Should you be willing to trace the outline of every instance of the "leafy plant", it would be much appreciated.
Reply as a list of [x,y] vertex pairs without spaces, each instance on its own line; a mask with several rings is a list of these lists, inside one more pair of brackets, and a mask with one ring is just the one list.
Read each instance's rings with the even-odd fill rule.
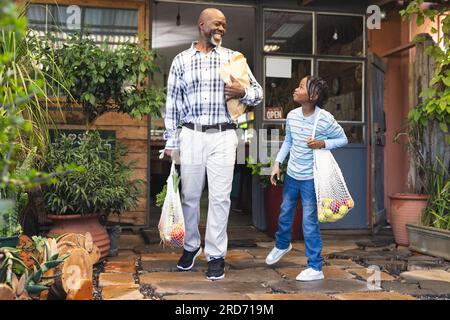
[[17,295],[21,295],[26,290],[26,296],[35,296],[44,290],[48,290],[53,283],[58,274],[49,275],[50,270],[60,265],[68,256],[60,257],[57,250],[57,244],[55,239],[39,237],[36,236],[31,239],[25,236],[21,236],[17,248],[0,248],[0,283],[5,283],[10,286]]
[[450,230],[450,177],[449,170],[440,159],[438,159],[432,171],[430,180],[432,184],[429,189],[432,190],[428,203],[422,218],[422,222],[424,225],[442,229]]
[[[167,191],[167,184],[165,184],[161,192],[156,195],[156,206],[158,207],[162,207],[164,203],[166,197]],[[174,191],[175,193],[178,192],[179,185],[181,180],[181,178],[176,170],[175,171],[172,177],[173,181]]]
[[101,139],[99,131],[88,131],[79,145],[75,147],[73,138],[61,133],[50,146],[46,159],[46,168],[51,171],[65,163],[74,163],[85,168],[85,172],[76,172],[53,184],[44,187],[43,192],[46,205],[50,212],[57,214],[99,214],[120,213],[136,207],[140,192],[138,187],[143,183],[142,179],[132,180],[132,173],[131,164],[124,163],[122,158],[126,155],[127,151],[125,147],[118,145],[112,150],[108,139]]
[[[435,72],[429,83],[429,87],[421,88],[419,104],[410,110],[408,117],[409,128],[407,134],[411,166],[408,177],[410,187],[416,193],[433,193],[433,181],[431,181],[430,169],[435,167],[437,157],[441,158],[445,167],[450,167],[450,136],[448,131],[450,123],[450,17],[447,13],[449,7],[443,3],[431,7],[423,6],[424,0],[412,0],[405,9],[400,11],[400,15],[404,18],[410,18],[415,17],[417,26],[423,25],[426,19],[436,22],[438,16],[442,17],[442,39],[440,43],[430,42],[430,37],[420,36],[414,40],[426,46],[425,51],[435,62]],[[433,27],[430,32],[437,33],[437,29]],[[427,190],[430,185],[432,190]]]
[[128,114],[132,117],[142,118],[142,116],[149,114],[155,117],[161,117],[160,108],[164,103],[165,96],[163,91],[147,84],[148,77],[158,70],[155,60],[156,55],[154,51],[146,49],[144,45],[128,43],[119,45],[114,49],[110,49],[106,45],[99,46],[91,39],[76,33],[68,39],[61,49],[57,51],[58,62],[69,82],[68,88],[76,102],[81,105],[86,118],[87,126],[103,113],[110,111],[115,111]]
[[[266,163],[256,162],[251,156],[246,158],[246,166],[252,170],[252,175],[258,175],[260,178],[260,183],[264,188],[270,185],[270,173],[268,174],[262,172],[264,167],[267,170],[271,170],[273,163],[272,158]],[[283,184],[286,176],[289,155],[281,165],[280,163],[280,179],[279,183]]]

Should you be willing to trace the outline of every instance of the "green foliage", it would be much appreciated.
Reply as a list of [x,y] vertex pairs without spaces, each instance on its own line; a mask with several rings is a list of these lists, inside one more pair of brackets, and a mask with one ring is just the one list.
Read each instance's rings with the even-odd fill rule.
[[148,114],[154,117],[161,117],[160,108],[164,103],[165,96],[162,90],[148,86],[147,77],[158,71],[155,61],[155,51],[147,50],[144,46],[129,43],[120,45],[114,49],[110,49],[106,45],[98,46],[89,37],[76,34],[71,37],[57,53],[58,62],[70,84],[68,88],[76,102],[81,105],[89,123],[107,111],[115,111],[128,114],[139,119]]
[[54,214],[99,214],[120,213],[136,207],[140,192],[138,187],[144,182],[140,180],[131,180],[132,173],[131,164],[124,164],[123,159],[127,152],[123,146],[117,144],[114,150],[109,144],[109,140],[102,139],[98,131],[88,131],[79,146],[74,146],[73,139],[63,134],[59,135],[50,147],[46,159],[46,168],[51,171],[66,163],[73,163],[84,168],[85,172],[75,172],[67,176],[62,180],[44,187],[44,197],[47,208]]
[[161,192],[156,195],[156,206],[162,208],[167,192],[167,184],[165,184]]
[[[252,175],[258,175],[260,178],[260,183],[265,189],[270,183],[270,171],[269,175],[262,172],[264,167],[266,170],[270,170],[273,164],[272,158],[266,163],[256,162],[251,156],[246,158],[246,166],[252,170]],[[286,174],[289,155],[281,165],[280,163],[280,179],[279,183],[284,184]]]
[[432,181],[430,197],[422,219],[424,225],[442,229],[450,230],[450,179],[449,170],[440,159],[438,159],[430,173],[432,176],[430,180]]
[[[448,127],[450,124],[450,15],[447,14],[449,8],[444,5],[431,9],[422,9],[423,0],[413,0],[408,5],[406,9],[400,11],[400,15],[404,18],[416,17],[416,24],[419,26],[423,24],[426,18],[436,22],[438,16],[442,16],[442,39],[441,43],[435,43],[426,48],[426,53],[434,59],[436,64],[435,69],[435,74],[431,80],[428,88],[424,88],[420,95],[421,99],[421,103],[410,111],[409,118],[411,125],[421,128],[427,125],[429,121],[435,121],[439,123],[441,130],[445,133],[449,146],[450,144],[450,137],[448,134]],[[417,42],[424,42],[427,38],[419,37],[414,40]],[[434,27],[432,33],[438,32]]]
[[[47,272],[63,263],[67,256],[60,257],[57,251],[57,244],[55,239],[51,239],[35,236],[31,239],[25,236],[21,236],[21,240],[17,248],[0,248],[0,283],[5,283],[11,287],[17,292],[25,290],[31,296],[37,295],[44,290],[48,290],[54,283],[55,278],[60,276],[60,274],[56,274],[52,276],[46,276]],[[17,288],[17,277],[21,278],[19,286],[23,286],[23,288]]]

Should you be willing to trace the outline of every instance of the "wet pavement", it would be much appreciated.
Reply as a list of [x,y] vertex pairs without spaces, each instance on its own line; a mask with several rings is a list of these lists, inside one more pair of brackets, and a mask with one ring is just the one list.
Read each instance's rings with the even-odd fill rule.
[[146,244],[140,235],[133,234],[122,237],[118,256],[108,258],[101,266],[96,268],[96,299],[138,300],[143,299],[166,300],[357,300],[404,300],[427,299],[450,299],[450,262],[439,258],[425,256],[411,251],[404,247],[398,247],[390,240],[373,238],[335,239],[328,237],[323,240],[324,273],[326,279],[312,282],[299,282],[294,279],[306,266],[307,261],[305,257],[303,241],[294,241],[292,250],[273,266],[267,266],[264,261],[266,256],[274,244],[271,238],[251,227],[239,227],[239,230],[230,230],[228,234],[245,235],[248,239],[231,237],[225,268],[225,279],[217,281],[208,281],[205,276],[207,264],[203,254],[197,259],[192,271],[178,272],[176,265],[182,251],[178,248],[162,247],[158,243]]

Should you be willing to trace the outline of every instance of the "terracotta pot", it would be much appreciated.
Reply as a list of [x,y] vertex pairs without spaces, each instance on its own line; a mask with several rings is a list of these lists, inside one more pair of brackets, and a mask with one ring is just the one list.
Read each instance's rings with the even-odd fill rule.
[[48,218],[52,220],[55,223],[48,233],[48,235],[58,235],[66,233],[72,233],[85,234],[86,232],[90,232],[92,236],[94,244],[98,247],[101,253],[101,259],[105,258],[108,254],[110,246],[110,240],[106,230],[99,222],[98,215],[48,215]]
[[409,245],[408,233],[407,231],[406,224],[412,224],[416,225],[420,222],[423,211],[425,209],[429,195],[419,194],[398,193],[389,196],[390,200],[391,219],[391,223],[396,243],[400,245],[407,246]]
[[[275,236],[275,234],[278,230],[278,219],[281,211],[281,207],[283,191],[283,186],[277,185],[278,186],[268,185],[265,190],[265,201],[266,217],[267,233],[271,236]],[[302,212],[301,201],[299,200],[296,207],[294,215],[294,219],[292,227],[291,240],[303,240],[302,225]]]

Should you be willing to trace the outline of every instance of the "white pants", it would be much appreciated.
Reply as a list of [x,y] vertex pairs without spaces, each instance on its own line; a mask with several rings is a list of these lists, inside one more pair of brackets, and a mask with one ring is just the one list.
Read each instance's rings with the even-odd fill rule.
[[204,250],[207,262],[214,258],[225,257],[228,243],[227,230],[228,217],[231,203],[230,198],[238,139],[235,130],[228,130],[220,132],[209,133],[196,131],[183,127],[179,135],[180,145],[181,179],[182,190],[181,197],[186,230],[184,244],[184,248],[189,251],[194,251],[202,244],[198,226],[200,219],[200,200],[205,181],[205,172],[208,179],[209,203],[208,208]]

